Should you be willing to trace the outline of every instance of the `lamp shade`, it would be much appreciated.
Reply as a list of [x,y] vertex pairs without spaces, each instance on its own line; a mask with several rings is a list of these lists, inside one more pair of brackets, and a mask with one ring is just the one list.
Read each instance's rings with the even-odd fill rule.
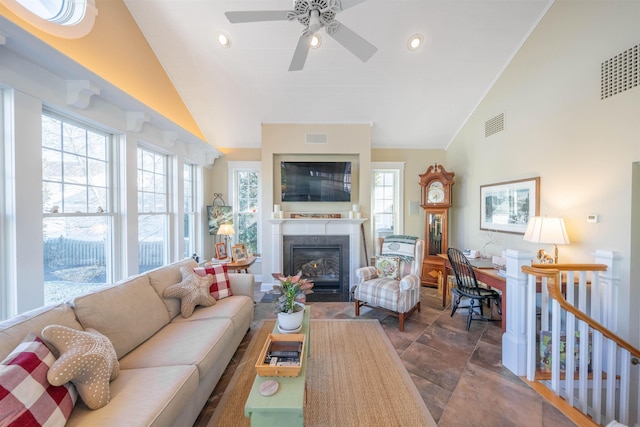
[[563,218],[557,217],[531,217],[528,223],[523,240],[536,243],[553,244],[568,244],[570,243]]
[[226,224],[221,224],[218,230],[217,234],[220,235],[234,235],[235,233],[234,229],[232,224],[228,223],[224,223]]

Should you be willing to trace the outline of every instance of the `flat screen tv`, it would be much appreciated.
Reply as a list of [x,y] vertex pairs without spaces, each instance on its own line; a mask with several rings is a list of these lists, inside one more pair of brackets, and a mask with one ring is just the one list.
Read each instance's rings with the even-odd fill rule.
[[324,202],[349,202],[351,198],[351,162],[321,162],[295,161],[281,161],[281,181],[282,201],[292,202],[297,201]]

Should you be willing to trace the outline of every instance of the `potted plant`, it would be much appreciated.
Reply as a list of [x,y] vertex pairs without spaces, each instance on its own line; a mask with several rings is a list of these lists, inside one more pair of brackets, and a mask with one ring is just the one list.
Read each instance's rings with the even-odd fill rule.
[[304,313],[304,306],[303,302],[306,295],[314,292],[310,289],[313,287],[313,283],[306,279],[302,279],[302,273],[300,272],[294,276],[284,276],[280,274],[272,274],[277,281],[274,285],[271,293],[281,294],[275,302],[275,307],[274,312],[278,314],[278,325],[281,332],[294,331],[298,330],[302,324]]

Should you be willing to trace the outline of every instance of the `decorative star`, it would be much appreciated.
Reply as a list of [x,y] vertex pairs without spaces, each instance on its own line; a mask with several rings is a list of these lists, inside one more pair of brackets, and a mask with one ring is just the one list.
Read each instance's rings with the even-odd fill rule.
[[119,373],[119,365],[115,349],[107,337],[95,330],[89,328],[83,331],[59,325],[49,325],[42,330],[42,337],[56,348],[60,354],[59,358],[53,363],[47,374],[47,379],[52,385],[59,386],[69,382],[74,384],[80,397],[89,408],[96,409],[103,407],[110,401],[110,395],[109,382],[115,379]]
[[214,279],[212,275],[208,273],[205,277],[200,276],[194,272],[193,268],[186,266],[179,268],[182,275],[182,281],[166,288],[163,293],[163,297],[176,297],[181,299],[181,315],[185,318],[191,317],[196,305],[207,306],[215,305],[216,299],[210,295],[210,288]]

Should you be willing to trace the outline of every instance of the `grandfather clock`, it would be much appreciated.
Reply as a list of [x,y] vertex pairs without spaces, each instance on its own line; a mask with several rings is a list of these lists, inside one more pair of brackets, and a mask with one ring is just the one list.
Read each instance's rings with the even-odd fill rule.
[[421,206],[426,213],[425,232],[425,254],[422,269],[421,279],[423,285],[436,287],[438,283],[438,273],[442,273],[446,278],[445,265],[445,260],[437,255],[446,253],[448,248],[448,212],[451,205],[453,178],[455,173],[446,171],[444,167],[436,163],[428,168],[424,174],[420,174],[421,198]]

